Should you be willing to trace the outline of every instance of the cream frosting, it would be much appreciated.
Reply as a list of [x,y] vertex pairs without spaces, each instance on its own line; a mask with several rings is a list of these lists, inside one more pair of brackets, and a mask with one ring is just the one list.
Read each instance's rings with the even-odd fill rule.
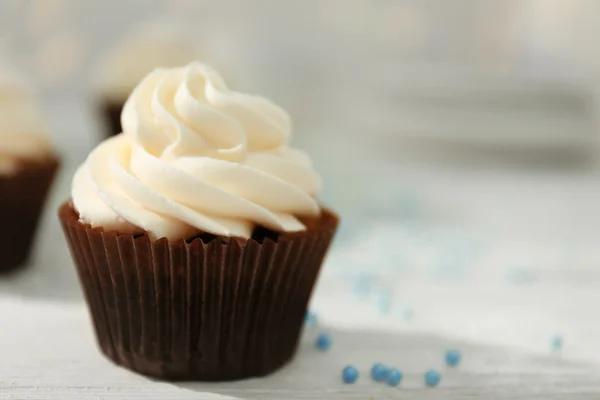
[[1,67],[0,72],[0,173],[5,174],[13,172],[17,169],[20,160],[27,159],[35,159],[46,156],[50,150],[47,134],[47,125],[41,114],[32,89],[26,83],[25,79],[12,69]]
[[197,58],[197,51],[195,45],[188,36],[172,25],[157,23],[145,24],[138,28],[116,46],[107,57],[99,72],[100,89],[106,98],[116,101],[124,101],[144,76],[158,67],[174,67],[186,64]]
[[97,227],[125,232],[147,231],[153,239],[165,237],[171,240],[189,237],[200,232],[208,232],[216,235],[248,238],[257,224],[281,233],[306,230],[299,217],[320,215],[320,208],[316,199],[322,181],[312,167],[310,157],[290,147],[291,121],[286,112],[266,99],[229,90],[219,74],[208,65],[196,62],[180,68],[156,69],[144,78],[127,100],[121,118],[124,132],[100,144],[77,171],[72,185],[72,199],[82,221]]

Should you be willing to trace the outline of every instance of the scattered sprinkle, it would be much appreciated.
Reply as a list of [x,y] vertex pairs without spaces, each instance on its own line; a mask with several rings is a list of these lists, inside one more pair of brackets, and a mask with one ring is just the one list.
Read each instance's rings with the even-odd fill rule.
[[402,318],[407,321],[412,319],[414,315],[413,309],[410,307],[405,307],[402,312]]
[[511,283],[515,285],[530,285],[536,282],[537,278],[536,271],[531,268],[513,268],[507,272],[506,279]]
[[349,383],[349,384],[353,383],[357,381],[359,376],[358,370],[353,366],[348,366],[343,369],[342,374],[342,378],[344,383]]
[[399,385],[403,378],[403,373],[396,369],[391,369],[388,374],[386,380],[387,384],[391,386],[395,386]]
[[441,376],[439,372],[433,369],[431,369],[426,372],[424,376],[425,382],[426,385],[430,387],[434,387],[438,385],[439,384],[441,380]]
[[309,311],[308,310],[305,316],[305,324],[311,326],[315,326],[317,322],[317,318],[315,314],[313,312]]
[[387,377],[389,372],[389,368],[384,365],[380,363],[375,363],[377,364],[374,364],[371,370],[371,375],[372,379],[378,382],[384,381]]
[[356,296],[360,299],[364,300],[370,297],[372,291],[373,281],[373,277],[372,273],[365,272],[363,271],[356,277],[354,285],[354,292]]
[[392,307],[392,294],[390,290],[384,290],[379,296],[379,302],[378,306],[379,310],[380,313],[385,315],[390,314]]
[[554,335],[551,339],[551,346],[552,350],[557,351],[561,350],[563,346],[563,340],[562,336],[558,335]]
[[322,351],[326,351],[329,350],[332,344],[332,339],[330,335],[326,334],[320,334],[317,338],[315,344],[318,350]]
[[446,364],[449,366],[456,366],[460,363],[461,359],[461,353],[457,350],[448,350],[445,355]]

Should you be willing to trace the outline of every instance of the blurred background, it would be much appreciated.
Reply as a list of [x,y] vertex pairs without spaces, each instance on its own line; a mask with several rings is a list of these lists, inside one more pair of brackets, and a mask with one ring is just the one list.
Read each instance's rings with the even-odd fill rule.
[[[0,0],[0,56],[32,78],[52,127],[53,140],[66,162],[47,219],[48,232],[55,227],[54,208],[68,196],[72,172],[104,134],[97,103],[102,99],[107,60],[133,37],[153,39],[152,32],[175,32],[197,53],[197,58],[215,66],[235,90],[264,95],[287,109],[294,119],[294,143],[311,154],[325,181],[322,200],[340,212],[344,222],[323,277],[320,293],[342,293],[348,301],[330,302],[325,295],[316,296],[315,306],[331,319],[350,326],[360,320],[342,318],[344,308],[365,311],[360,323],[401,324],[414,317],[419,327],[517,345],[537,345],[556,330],[591,338],[592,332],[575,331],[568,322],[582,313],[599,281],[597,242],[600,238],[599,183],[600,128],[598,121],[600,2],[593,0],[313,0],[292,1],[113,0]],[[56,266],[18,278],[22,293],[79,299],[79,292],[66,251],[45,240],[42,232],[38,259]],[[567,302],[558,295],[565,281],[578,287]],[[65,285],[60,294],[47,290],[49,280]],[[537,317],[525,336],[522,326]]]

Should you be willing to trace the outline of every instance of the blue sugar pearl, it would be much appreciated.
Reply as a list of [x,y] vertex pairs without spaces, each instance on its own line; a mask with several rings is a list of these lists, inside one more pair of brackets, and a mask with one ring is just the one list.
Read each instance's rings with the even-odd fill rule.
[[386,366],[380,363],[375,363],[377,364],[374,364],[371,370],[371,375],[372,379],[378,382],[384,381],[387,378],[389,370]]
[[402,318],[407,321],[412,319],[414,314],[414,312],[412,308],[411,307],[407,307],[402,310]]
[[461,353],[457,350],[448,350],[446,353],[445,357],[446,363],[448,366],[456,366],[460,363],[461,359]]
[[441,376],[439,372],[433,369],[430,369],[425,373],[424,377],[426,385],[430,387],[434,387],[438,385],[439,384],[441,380]]
[[563,345],[563,339],[561,336],[557,335],[556,335],[551,338],[551,346],[552,350],[557,351],[562,349]]
[[379,301],[379,312],[382,314],[390,314],[392,306],[392,302],[391,297],[389,294],[382,294]]
[[342,378],[344,383],[348,383],[349,384],[353,383],[357,381],[359,376],[358,370],[353,366],[348,366],[343,369],[342,374]]
[[317,321],[317,318],[315,314],[309,311],[308,310],[305,316],[305,324],[312,326],[316,325]]
[[329,334],[321,334],[317,337],[315,345],[319,351],[325,351],[329,350],[332,344],[332,340]]
[[403,373],[396,369],[391,369],[388,373],[386,380],[387,384],[391,386],[395,386],[399,385],[403,378]]

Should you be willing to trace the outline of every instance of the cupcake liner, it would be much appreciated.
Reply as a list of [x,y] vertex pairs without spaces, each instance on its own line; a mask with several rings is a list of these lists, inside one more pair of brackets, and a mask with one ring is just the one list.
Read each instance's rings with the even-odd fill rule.
[[4,226],[0,233],[0,272],[5,272],[13,270],[24,263],[29,255],[41,213],[56,172],[60,164],[58,158],[49,158],[43,161],[22,161],[17,172],[6,176],[0,176],[0,220]]
[[101,350],[116,363],[143,374],[169,380],[228,380],[265,375],[277,369],[291,359],[297,346],[308,303],[323,260],[336,230],[338,217],[326,210],[319,222],[304,232],[246,240],[202,235],[191,240],[170,243],[165,239],[151,241],[147,235],[120,234],[90,227],[80,221],[71,203],[65,203],[60,209],[59,214],[77,269],[90,311]]
[[122,132],[121,123],[120,119],[122,110],[124,105],[124,101],[122,102],[110,101],[106,100],[101,102],[101,110],[102,116],[104,120],[106,132],[106,137],[110,137],[118,134]]

